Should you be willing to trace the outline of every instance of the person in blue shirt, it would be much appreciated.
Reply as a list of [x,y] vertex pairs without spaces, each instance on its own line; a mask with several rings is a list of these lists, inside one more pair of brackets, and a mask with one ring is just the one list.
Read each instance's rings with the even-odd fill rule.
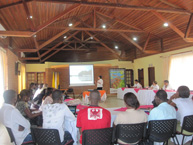
[[163,120],[172,119],[176,119],[176,111],[174,107],[167,103],[168,99],[167,98],[167,93],[163,90],[159,90],[156,94],[155,98],[155,102],[158,106],[151,110],[151,111],[148,117],[148,121],[155,120]]

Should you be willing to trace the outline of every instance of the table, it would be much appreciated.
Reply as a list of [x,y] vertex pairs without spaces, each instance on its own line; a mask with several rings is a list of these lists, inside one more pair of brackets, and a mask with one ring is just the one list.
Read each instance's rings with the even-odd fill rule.
[[[89,91],[84,91],[83,94],[82,101],[84,102],[82,103],[89,104],[89,98],[88,100],[90,93]],[[100,92],[101,96],[101,100],[104,101],[105,101],[107,97],[106,92],[105,90],[97,90]]]
[[[122,99],[123,99],[124,95],[125,94],[129,92],[134,93],[137,97],[140,103],[140,105],[152,105],[152,101],[154,100],[155,95],[157,91],[158,90],[151,90],[143,89],[127,88],[118,88],[117,94],[117,98]],[[169,100],[171,96],[177,92],[174,91],[166,91],[167,95],[167,97]],[[190,98],[192,95],[191,93]]]

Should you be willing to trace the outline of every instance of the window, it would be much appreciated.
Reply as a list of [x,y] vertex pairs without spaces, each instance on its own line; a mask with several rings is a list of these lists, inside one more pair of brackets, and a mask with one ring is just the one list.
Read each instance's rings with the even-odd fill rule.
[[193,90],[193,66],[192,68],[193,62],[193,53],[191,52],[192,53],[187,53],[175,55],[171,56],[170,61],[169,78],[170,83],[175,90],[177,90],[178,87],[182,85],[184,85],[188,86],[190,90]]
[[4,101],[3,98],[3,93],[7,88],[7,59],[6,52],[1,46],[0,49],[0,81],[1,79],[0,84],[0,107],[1,107]]

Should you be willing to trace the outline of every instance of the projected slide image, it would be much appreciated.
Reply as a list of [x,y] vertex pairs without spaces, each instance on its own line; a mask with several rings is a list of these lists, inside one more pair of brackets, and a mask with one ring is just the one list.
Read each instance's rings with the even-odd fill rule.
[[93,69],[93,65],[70,65],[70,85],[93,85],[94,83]]

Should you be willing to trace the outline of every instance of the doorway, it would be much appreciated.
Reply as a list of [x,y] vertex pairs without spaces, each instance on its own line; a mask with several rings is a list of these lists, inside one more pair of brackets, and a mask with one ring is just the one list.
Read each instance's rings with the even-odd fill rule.
[[144,70],[142,69],[138,69],[138,79],[140,83],[142,86],[143,88],[144,86]]
[[153,81],[155,81],[155,68],[153,67],[149,67],[148,70],[148,76],[149,86],[151,86]]

